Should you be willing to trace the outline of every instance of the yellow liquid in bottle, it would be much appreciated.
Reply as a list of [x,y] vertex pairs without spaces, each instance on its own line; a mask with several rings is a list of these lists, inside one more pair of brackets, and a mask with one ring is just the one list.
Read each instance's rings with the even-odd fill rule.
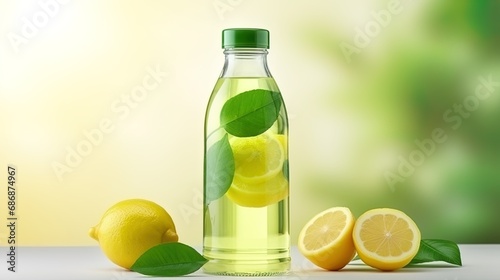
[[[288,179],[281,170],[277,176],[281,176],[279,180],[271,179],[258,184],[264,189],[279,189],[279,201],[273,197],[273,193],[260,192],[251,194],[246,199],[244,191],[237,191],[237,199],[230,196],[230,190],[220,198],[210,202],[204,209],[204,243],[203,254],[209,261],[203,268],[206,273],[224,275],[257,276],[280,275],[288,272],[290,263],[289,247],[290,243],[289,230],[289,220]],[[280,92],[272,78],[221,78],[217,83],[209,103],[206,119],[206,150],[221,138],[224,133],[224,129],[219,129],[219,113],[225,101],[236,94],[253,89],[265,89]],[[286,143],[287,127],[286,110],[282,105],[280,116],[276,122],[266,133],[281,136]],[[288,160],[287,144],[285,144],[282,151]],[[278,187],[273,185],[276,181],[280,182]]]

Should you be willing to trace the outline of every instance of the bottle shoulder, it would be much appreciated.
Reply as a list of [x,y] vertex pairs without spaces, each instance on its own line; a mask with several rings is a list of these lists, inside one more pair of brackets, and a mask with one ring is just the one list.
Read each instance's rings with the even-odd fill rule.
[[215,86],[212,92],[212,95],[217,95],[219,94],[227,96],[229,98],[243,92],[256,89],[261,89],[268,90],[276,92],[280,92],[279,88],[276,82],[273,77],[220,77],[217,81]]

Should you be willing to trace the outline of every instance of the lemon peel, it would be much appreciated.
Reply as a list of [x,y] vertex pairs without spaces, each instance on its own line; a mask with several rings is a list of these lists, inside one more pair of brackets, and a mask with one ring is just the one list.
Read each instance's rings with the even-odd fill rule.
[[178,241],[178,237],[173,220],[166,210],[154,202],[142,199],[130,199],[119,202],[111,207],[106,211],[97,225],[89,229],[89,236],[98,241],[101,248],[105,255],[114,263],[128,270],[142,254],[149,249],[161,243]]

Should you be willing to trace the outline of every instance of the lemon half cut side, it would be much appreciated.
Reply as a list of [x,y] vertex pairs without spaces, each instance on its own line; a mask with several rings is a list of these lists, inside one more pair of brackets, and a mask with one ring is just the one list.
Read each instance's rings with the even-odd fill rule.
[[355,224],[353,232],[353,240],[358,254],[363,262],[375,268],[385,271],[395,270],[406,266],[413,258],[417,253],[419,249],[421,236],[419,229],[413,220],[403,212],[399,210],[388,208],[380,208],[367,211],[359,217]]
[[301,253],[308,259],[316,265],[327,270],[339,270],[349,263],[353,258],[355,254],[354,244],[352,238],[352,231],[355,223],[355,219],[348,207],[333,207],[322,212],[313,217],[303,228],[299,234],[298,243],[298,247]]

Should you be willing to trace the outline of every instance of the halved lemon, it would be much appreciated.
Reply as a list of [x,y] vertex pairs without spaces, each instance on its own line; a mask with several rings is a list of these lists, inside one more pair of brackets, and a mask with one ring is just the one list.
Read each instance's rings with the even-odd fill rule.
[[355,254],[355,249],[352,237],[352,231],[355,223],[355,219],[350,210],[345,207],[333,207],[322,212],[313,217],[303,228],[299,234],[298,243],[298,247],[301,253],[308,259],[319,267],[329,270],[339,270],[349,263],[353,258]]
[[353,239],[358,254],[363,262],[375,268],[386,271],[395,270],[403,267],[409,263],[417,253],[420,245],[421,234],[416,224],[411,218],[401,211],[394,209],[384,208],[370,210],[361,215],[356,222],[353,231]]
[[233,153],[235,164],[235,171],[234,178],[240,182],[251,184],[264,182],[274,177],[281,172],[285,158],[285,151],[283,146],[275,135],[269,133],[265,133],[260,135],[252,137],[233,137],[230,139],[230,143]]

